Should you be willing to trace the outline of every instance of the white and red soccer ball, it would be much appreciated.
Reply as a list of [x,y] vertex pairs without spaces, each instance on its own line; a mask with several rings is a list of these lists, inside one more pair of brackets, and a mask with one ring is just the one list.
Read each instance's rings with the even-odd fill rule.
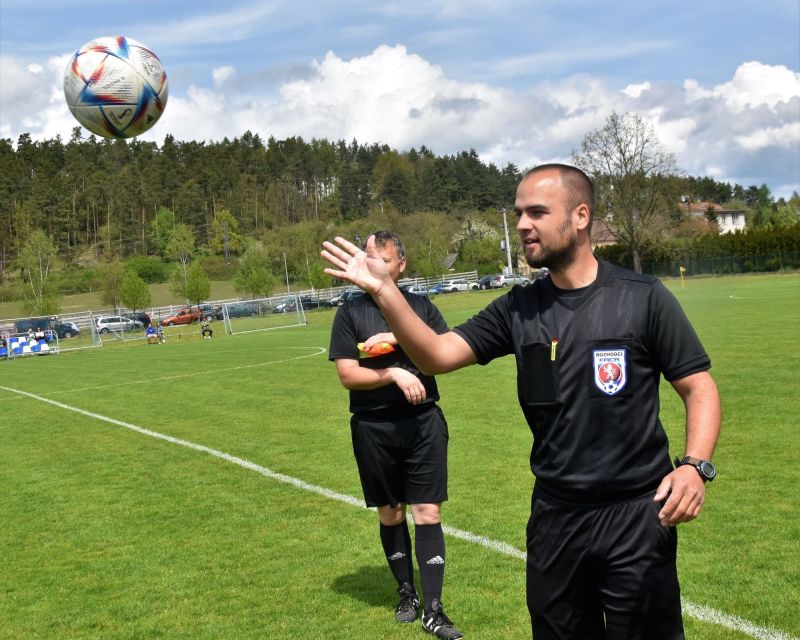
[[122,36],[98,38],[87,43],[74,53],[66,69],[64,79],[64,92],[69,109],[80,124],[94,133],[104,137],[125,138],[136,136],[146,131],[156,123],[164,111],[168,96],[167,76],[159,59],[151,50],[135,40]]

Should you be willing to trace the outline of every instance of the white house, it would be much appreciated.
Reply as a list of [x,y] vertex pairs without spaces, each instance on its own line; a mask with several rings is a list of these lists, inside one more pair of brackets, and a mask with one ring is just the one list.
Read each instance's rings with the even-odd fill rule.
[[744,210],[737,210],[725,209],[719,205],[708,202],[692,202],[688,204],[690,216],[703,217],[710,211],[715,215],[720,230],[720,234],[729,233],[739,230],[744,230],[746,225]]

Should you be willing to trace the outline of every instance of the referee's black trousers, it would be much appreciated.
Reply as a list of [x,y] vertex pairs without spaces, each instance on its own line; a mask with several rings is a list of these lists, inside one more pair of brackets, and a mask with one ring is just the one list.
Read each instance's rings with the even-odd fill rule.
[[527,531],[527,599],[534,640],[680,640],[684,638],[676,565],[677,529],[662,527],[657,516],[661,506],[652,500],[653,493],[629,501],[600,507],[579,507],[554,504],[534,495]]

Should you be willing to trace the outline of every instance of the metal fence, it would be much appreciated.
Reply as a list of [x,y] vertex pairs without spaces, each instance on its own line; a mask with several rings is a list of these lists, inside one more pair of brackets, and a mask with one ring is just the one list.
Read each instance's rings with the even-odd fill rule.
[[[7,337],[22,335],[27,331],[27,325],[38,320],[49,328],[73,324],[77,328],[78,332],[62,330],[57,343],[60,351],[97,347],[101,345],[103,340],[137,340],[144,339],[144,322],[132,327],[109,326],[107,330],[98,325],[98,319],[120,316],[133,317],[134,310],[123,308],[114,309],[105,308],[66,313],[51,317],[28,317],[0,319],[0,335]],[[335,306],[337,298],[346,290],[353,288],[352,284],[316,289],[295,290],[285,293],[277,292],[273,293],[273,299],[285,296],[299,297],[316,301],[321,306]],[[402,279],[399,284],[420,285],[427,289],[439,282],[464,278],[471,282],[477,279],[477,271],[450,273],[428,278],[419,277]],[[184,304],[175,304],[135,310],[140,313],[146,313],[154,326],[174,316],[181,310],[196,306],[188,302]],[[253,302],[248,298],[234,298],[206,302],[202,306],[204,315],[207,309],[220,309],[224,306]],[[193,333],[200,331],[192,324],[176,327],[172,331],[177,338],[183,333]]]
[[654,263],[643,263],[643,272],[659,277],[680,276],[680,268],[684,267],[686,275],[720,275],[773,272],[784,270],[795,270],[800,269],[800,252],[779,252],[769,254],[740,256],[734,255],[714,257],[694,257]]

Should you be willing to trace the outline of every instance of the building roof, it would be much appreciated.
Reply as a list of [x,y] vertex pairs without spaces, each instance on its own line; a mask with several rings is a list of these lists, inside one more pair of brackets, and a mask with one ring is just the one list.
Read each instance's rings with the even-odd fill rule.
[[616,244],[617,240],[616,236],[611,229],[607,221],[601,218],[596,218],[592,221],[591,234],[591,242],[593,246],[601,246],[605,245]]
[[717,204],[706,201],[696,202],[681,203],[683,207],[685,207],[691,215],[704,215],[710,210],[714,212],[717,215],[729,213],[743,213],[744,209],[727,209]]

